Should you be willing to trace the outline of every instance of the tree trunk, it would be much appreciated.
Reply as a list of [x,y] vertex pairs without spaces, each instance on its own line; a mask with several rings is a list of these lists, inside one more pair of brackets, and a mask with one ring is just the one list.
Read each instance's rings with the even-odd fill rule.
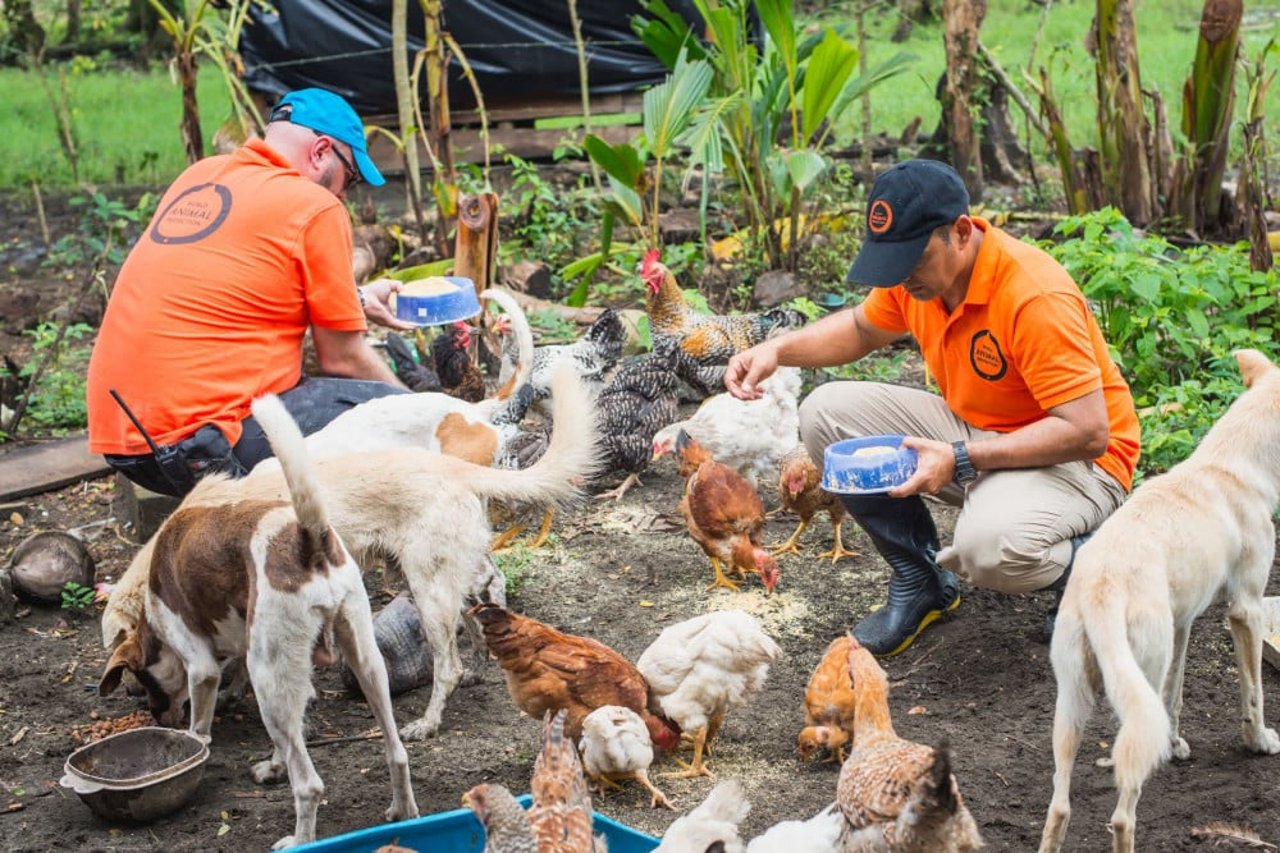
[[1230,208],[1223,205],[1222,183],[1226,165],[1234,100],[1235,74],[1239,43],[1239,29],[1243,11],[1243,0],[1206,0],[1203,8],[1196,54],[1192,72],[1183,89],[1182,130],[1189,146],[1171,207],[1197,235],[1220,235],[1229,229]]
[[1126,217],[1136,226],[1146,226],[1159,214],[1151,172],[1150,127],[1143,109],[1138,59],[1136,31],[1131,0],[1097,0],[1096,72],[1098,121],[1103,182],[1110,200],[1118,203]]
[[407,51],[407,0],[393,0],[391,15],[391,29],[393,76],[397,102],[399,128],[406,175],[405,189],[417,224],[420,237],[426,238],[426,225],[423,207],[422,178],[419,160],[418,139],[421,129],[417,127],[414,115],[414,94],[411,87]]
[[892,42],[899,43],[905,41],[909,38],[915,22],[925,23],[936,15],[937,0],[898,0],[897,4],[899,16],[898,24],[891,38]]
[[451,124],[448,95],[448,59],[441,34],[443,23],[443,0],[421,0],[425,21],[425,40],[428,116],[436,161],[433,165],[433,182],[438,211],[437,224],[437,245],[443,257],[448,251],[447,235],[454,222],[456,215],[453,204],[446,199],[456,199],[457,182],[451,147]]
[[979,30],[987,9],[986,0],[944,0],[943,9],[947,71],[945,91],[942,99],[944,124],[948,132],[948,148],[950,162],[963,178],[972,200],[976,202],[982,198],[984,177],[979,134],[974,117],[975,95],[981,80],[981,71],[977,59]]
[[[454,275],[469,278],[474,284],[477,296],[492,284],[497,251],[499,219],[499,198],[494,192],[477,195],[464,196],[459,202],[454,257]],[[487,361],[496,355],[500,355],[500,343],[486,339]],[[479,353],[479,339],[487,337],[479,334],[474,342],[473,362]],[[484,329],[486,315],[482,309],[480,325]]]
[[35,18],[31,0],[3,0],[0,4],[0,13],[8,31],[11,45],[16,52],[37,56],[43,51],[46,38],[45,32]]
[[79,41],[81,22],[82,0],[66,0],[66,15],[67,21],[66,32],[63,39],[63,44],[74,44]]
[[197,68],[196,55],[184,52],[177,55],[176,59],[182,94],[182,114],[180,122],[180,130],[188,163],[193,164],[204,157],[204,149],[197,98]]

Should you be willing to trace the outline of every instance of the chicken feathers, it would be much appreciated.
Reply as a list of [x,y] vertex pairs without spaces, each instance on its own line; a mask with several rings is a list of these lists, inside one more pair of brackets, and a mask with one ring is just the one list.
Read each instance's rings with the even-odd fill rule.
[[854,687],[848,664],[851,639],[848,635],[834,639],[812,674],[805,691],[806,725],[798,735],[798,748],[802,761],[809,761],[820,748],[830,750],[833,759],[843,760],[854,731],[855,715],[855,700]]

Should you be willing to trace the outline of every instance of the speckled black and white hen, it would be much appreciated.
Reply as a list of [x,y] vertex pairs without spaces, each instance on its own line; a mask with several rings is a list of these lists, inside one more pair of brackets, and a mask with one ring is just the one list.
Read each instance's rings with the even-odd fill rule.
[[663,342],[653,352],[623,365],[599,393],[596,404],[601,446],[606,459],[601,471],[612,473],[626,473],[626,478],[618,488],[600,495],[620,500],[627,490],[638,481],[638,475],[646,469],[653,455],[652,441],[655,432],[676,420],[678,403],[677,396],[678,379],[674,371],[675,347],[672,342]]
[[[550,396],[551,379],[557,366],[567,361],[573,363],[576,374],[593,396],[604,387],[606,374],[618,363],[626,337],[626,332],[618,313],[612,309],[605,309],[581,339],[570,344],[535,347],[530,382],[534,389],[535,406]],[[500,383],[505,381],[513,371],[519,350],[514,336],[505,335],[503,341],[503,363],[500,375]],[[501,329],[505,324],[504,318],[499,318],[498,324]]]

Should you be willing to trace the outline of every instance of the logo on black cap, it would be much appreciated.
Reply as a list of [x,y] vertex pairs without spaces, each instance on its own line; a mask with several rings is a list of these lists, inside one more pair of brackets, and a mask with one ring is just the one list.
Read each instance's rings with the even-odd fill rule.
[[883,234],[891,227],[893,219],[893,209],[885,199],[877,199],[872,204],[868,212],[868,229],[874,234]]

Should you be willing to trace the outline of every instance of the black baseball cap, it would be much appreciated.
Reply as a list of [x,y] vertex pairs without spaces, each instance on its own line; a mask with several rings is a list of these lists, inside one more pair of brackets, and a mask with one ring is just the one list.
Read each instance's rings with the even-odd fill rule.
[[950,224],[969,210],[969,196],[960,175],[949,165],[935,160],[913,159],[895,165],[876,178],[868,199],[865,240],[846,277],[846,283],[878,287],[892,287],[902,282],[916,266],[934,230],[940,226]]

